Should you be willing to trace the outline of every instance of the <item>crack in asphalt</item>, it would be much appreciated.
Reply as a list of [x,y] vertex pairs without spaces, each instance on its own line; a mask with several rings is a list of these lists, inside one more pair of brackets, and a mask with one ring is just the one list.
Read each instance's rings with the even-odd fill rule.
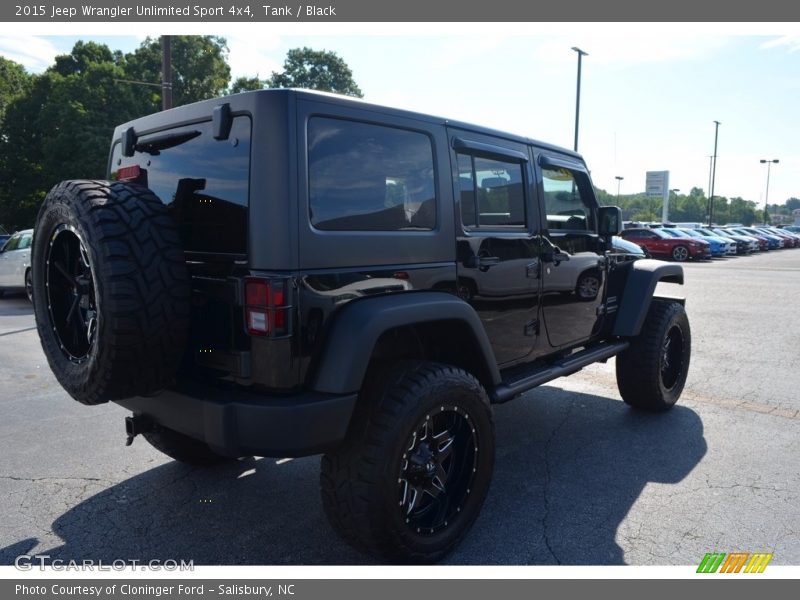
[[38,328],[35,326],[31,327],[10,331],[8,332],[0,333],[0,337],[7,336],[19,333],[22,333],[34,330]]
[[564,416],[555,428],[551,432],[545,444],[544,454],[545,470],[545,479],[543,489],[543,505],[542,530],[543,541],[549,552],[558,565],[563,564],[555,552],[551,544],[548,528],[548,521],[550,510],[550,500],[549,496],[550,492],[551,473],[550,458],[550,448],[555,438],[570,416],[575,404],[575,400],[570,400],[569,406]]
[[100,478],[86,477],[48,477],[30,478],[5,475],[0,475],[0,479],[29,482],[40,482],[44,481],[48,482],[69,481],[79,481],[100,482],[107,481]]

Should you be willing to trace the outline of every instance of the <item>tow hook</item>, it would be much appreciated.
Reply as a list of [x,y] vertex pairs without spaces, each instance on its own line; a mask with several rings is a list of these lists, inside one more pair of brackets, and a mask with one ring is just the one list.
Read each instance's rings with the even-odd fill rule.
[[134,438],[139,434],[155,430],[155,424],[149,417],[142,415],[133,415],[135,416],[125,418],[125,426],[127,437],[126,446],[130,446],[133,442]]

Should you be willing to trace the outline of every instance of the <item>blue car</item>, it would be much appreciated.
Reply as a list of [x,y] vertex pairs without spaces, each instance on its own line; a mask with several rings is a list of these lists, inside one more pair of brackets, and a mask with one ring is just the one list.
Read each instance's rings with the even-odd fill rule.
[[739,244],[737,241],[729,237],[722,236],[704,228],[694,228],[690,230],[692,234],[702,236],[702,239],[708,240],[712,238],[724,244],[726,248],[726,256],[734,256],[738,253]]
[[771,250],[778,249],[782,247],[781,239],[777,236],[768,234],[768,233],[762,230],[749,227],[742,227],[740,228],[731,228],[736,232],[753,237],[760,240],[764,239],[767,245],[767,249]]
[[685,237],[692,237],[709,243],[712,257],[718,257],[725,256],[728,250],[728,243],[720,238],[705,236],[693,229],[687,228],[669,228]]

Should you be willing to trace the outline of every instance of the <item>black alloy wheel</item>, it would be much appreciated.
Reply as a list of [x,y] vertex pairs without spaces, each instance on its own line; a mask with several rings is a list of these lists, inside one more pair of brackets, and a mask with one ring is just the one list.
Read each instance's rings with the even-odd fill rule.
[[433,533],[449,525],[461,511],[463,504],[470,492],[477,468],[478,442],[472,425],[467,414],[456,406],[442,406],[419,423],[408,441],[407,452],[403,454],[398,481],[398,502],[402,516],[409,528],[418,533]]
[[71,362],[79,364],[87,359],[93,347],[98,323],[98,314],[93,272],[86,248],[77,231],[67,224],[62,224],[53,232],[47,248],[45,281],[46,291],[46,298],[52,326],[62,351]]

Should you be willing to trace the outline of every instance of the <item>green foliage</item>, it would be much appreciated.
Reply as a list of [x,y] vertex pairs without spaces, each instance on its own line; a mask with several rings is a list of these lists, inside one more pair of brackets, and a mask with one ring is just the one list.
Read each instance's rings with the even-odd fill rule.
[[800,198],[792,197],[786,200],[785,206],[788,212],[790,212],[799,208],[800,208]]
[[254,77],[238,77],[232,84],[230,90],[230,94],[235,94],[250,91],[264,90],[266,83],[256,76]]
[[[617,205],[622,209],[623,219],[633,221],[660,221],[662,214],[662,202],[660,198],[648,198],[645,194],[623,195],[618,198],[609,194],[603,190],[596,190],[596,194],[601,205]],[[702,189],[695,187],[687,194],[670,194],[669,217],[671,222],[708,222],[708,199]],[[748,225],[761,221],[762,216],[755,203],[738,197],[731,199],[715,195],[713,220],[717,223],[741,223]]]
[[0,56],[0,132],[2,129],[3,118],[9,104],[16,98],[24,94],[30,89],[32,81],[32,77],[26,72],[22,66],[12,61]]
[[330,92],[362,98],[364,96],[354,80],[352,72],[343,59],[333,52],[323,50],[317,51],[307,47],[288,50],[282,73],[273,72],[271,77],[266,82],[269,88],[302,88]]

